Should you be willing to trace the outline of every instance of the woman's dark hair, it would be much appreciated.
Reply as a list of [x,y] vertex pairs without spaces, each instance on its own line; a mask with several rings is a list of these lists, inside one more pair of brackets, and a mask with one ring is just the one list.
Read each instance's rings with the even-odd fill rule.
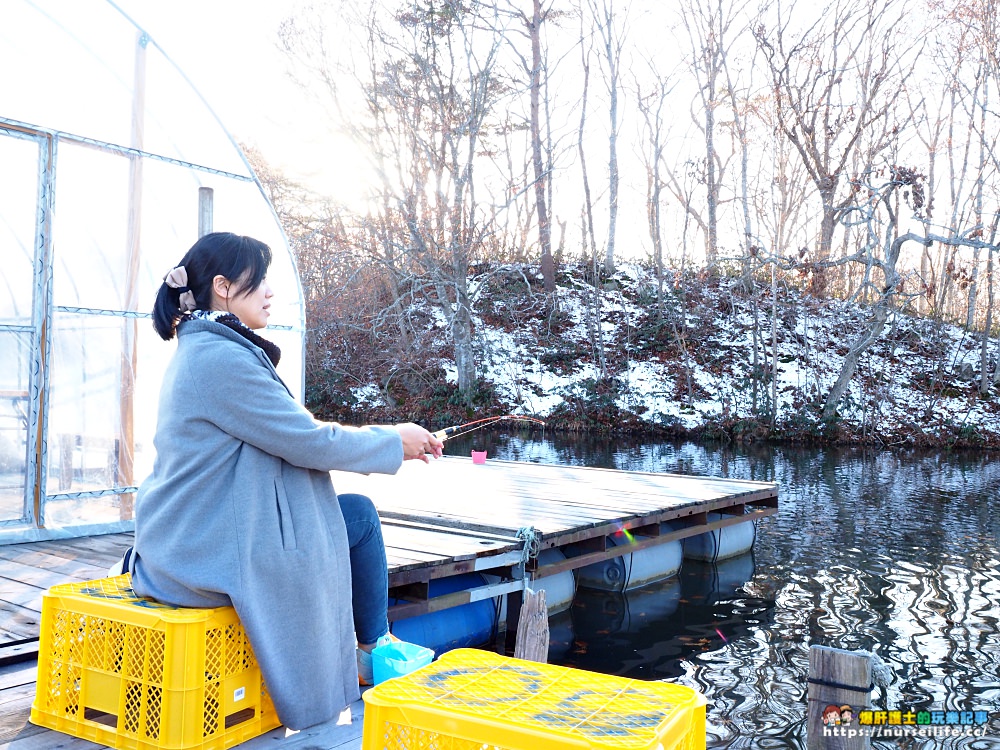
[[242,295],[251,294],[263,282],[272,259],[271,249],[264,243],[255,239],[226,232],[215,232],[201,237],[188,251],[176,266],[184,266],[187,276],[187,289],[169,287],[165,281],[158,289],[152,314],[154,328],[160,337],[167,341],[174,337],[177,323],[182,315],[180,307],[180,294],[188,289],[193,294],[196,308],[206,310],[211,309],[213,279],[219,274],[237,286],[236,293]]

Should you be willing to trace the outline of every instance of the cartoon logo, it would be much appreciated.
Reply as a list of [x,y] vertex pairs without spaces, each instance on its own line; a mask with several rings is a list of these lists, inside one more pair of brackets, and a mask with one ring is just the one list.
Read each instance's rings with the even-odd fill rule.
[[822,714],[822,724],[825,726],[838,726],[851,724],[853,720],[853,710],[851,706],[846,704],[839,706],[830,703],[824,710]]

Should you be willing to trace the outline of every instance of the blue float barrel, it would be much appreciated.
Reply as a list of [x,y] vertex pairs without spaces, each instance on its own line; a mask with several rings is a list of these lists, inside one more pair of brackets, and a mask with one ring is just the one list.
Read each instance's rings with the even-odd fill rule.
[[[391,623],[390,630],[398,639],[430,648],[438,655],[455,648],[481,646],[491,642],[496,635],[498,611],[495,599],[485,599],[438,611],[418,615]],[[470,573],[429,581],[429,598],[485,585],[487,581],[480,573]],[[390,599],[390,606],[399,600]]]

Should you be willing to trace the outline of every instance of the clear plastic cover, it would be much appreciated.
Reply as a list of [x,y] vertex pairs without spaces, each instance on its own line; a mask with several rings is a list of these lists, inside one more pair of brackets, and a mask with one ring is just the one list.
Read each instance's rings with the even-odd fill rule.
[[258,237],[275,252],[268,280],[275,292],[268,335],[283,349],[280,373],[297,398],[302,394],[303,301],[293,258],[276,217],[237,146],[205,102],[149,36],[106,0],[9,1],[0,28],[0,86],[0,361],[0,542],[117,528],[130,521],[135,488],[151,470],[158,394],[163,372],[177,344],[158,339],[148,316],[163,276],[199,237],[199,189],[212,188],[212,229]]

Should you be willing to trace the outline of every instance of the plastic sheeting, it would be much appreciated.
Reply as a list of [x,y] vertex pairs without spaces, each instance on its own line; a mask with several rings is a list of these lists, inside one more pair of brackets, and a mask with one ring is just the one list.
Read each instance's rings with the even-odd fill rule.
[[301,396],[303,379],[303,301],[292,255],[273,211],[238,147],[206,104],[153,40],[108,0],[6,0],[0,17],[0,178],[0,543],[129,529],[135,489],[151,469],[157,397],[161,376],[175,344],[162,342],[153,332],[148,313],[162,278],[199,236],[199,188],[212,188],[215,228],[258,237],[275,250],[268,282],[276,291],[267,335],[283,348],[281,376]]

